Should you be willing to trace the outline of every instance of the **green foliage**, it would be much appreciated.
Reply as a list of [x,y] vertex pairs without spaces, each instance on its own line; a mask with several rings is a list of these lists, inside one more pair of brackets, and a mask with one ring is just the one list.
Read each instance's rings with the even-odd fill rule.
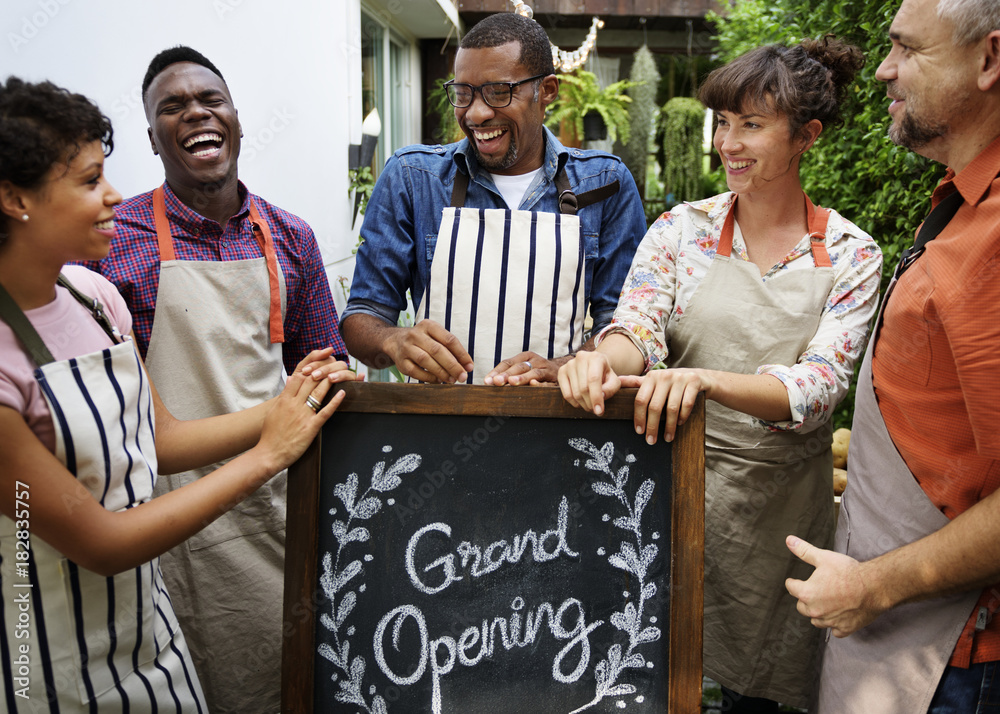
[[358,214],[364,215],[368,201],[372,193],[375,183],[375,179],[371,169],[368,165],[357,169],[349,169],[349,195],[354,195]]
[[629,95],[632,99],[632,105],[630,109],[630,133],[635,139],[623,147],[621,157],[639,186],[640,194],[645,196],[646,176],[646,169],[650,148],[650,141],[658,109],[656,99],[657,90],[660,76],[652,54],[647,46],[643,45],[636,51],[629,78],[635,84],[629,90]]
[[[804,157],[801,172],[805,191],[815,203],[832,207],[874,237],[884,253],[883,292],[901,250],[912,244],[914,231],[928,211],[930,193],[943,174],[943,167],[891,143],[886,134],[890,122],[885,84],[875,79],[875,71],[889,49],[888,29],[899,3],[880,0],[735,0],[724,16],[710,15],[716,26],[721,60],[727,61],[753,47],[774,42],[793,43],[804,37],[818,38],[830,33],[858,45],[869,59],[850,91],[850,101],[844,108],[845,123],[839,127],[827,127],[819,141]],[[848,426],[853,400],[846,400],[833,419],[835,427]]]
[[464,136],[455,117],[454,108],[448,98],[444,83],[454,78],[453,73],[443,80],[439,80],[434,88],[428,92],[427,100],[429,111],[438,117],[438,125],[434,133],[434,137],[440,144],[448,144],[461,140]]
[[667,193],[673,194],[674,204],[705,197],[703,174],[703,134],[705,119],[705,109],[698,100],[687,97],[676,97],[666,102],[661,111],[660,151],[661,177]]
[[546,124],[550,128],[557,131],[561,121],[565,120],[571,124],[577,137],[583,137],[583,117],[592,111],[599,112],[607,127],[608,135],[612,142],[619,138],[622,144],[627,144],[630,137],[630,124],[627,106],[633,100],[622,92],[635,84],[629,80],[619,80],[601,90],[595,74],[584,70],[577,70],[575,74],[560,74],[560,91],[558,99],[550,106],[550,112]]

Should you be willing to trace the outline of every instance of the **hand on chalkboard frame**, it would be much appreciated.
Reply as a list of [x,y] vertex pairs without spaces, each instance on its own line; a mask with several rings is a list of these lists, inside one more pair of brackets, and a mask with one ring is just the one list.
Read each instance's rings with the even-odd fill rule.
[[558,380],[564,399],[571,405],[591,412],[597,415],[602,415],[604,411],[604,401],[618,392],[622,385],[619,377],[611,366],[608,356],[604,352],[594,351],[581,351],[559,369]]
[[412,327],[393,327],[384,330],[381,349],[404,375],[423,382],[432,383],[460,383],[466,381],[467,375],[473,368],[472,358],[456,336],[434,320],[424,319]]
[[501,361],[484,377],[484,385],[501,386],[508,384],[515,386],[522,385],[537,385],[544,382],[556,382],[560,364],[559,360],[549,360],[533,351],[525,351]]
[[332,356],[333,348],[329,347],[319,350],[314,350],[301,360],[295,368],[295,372],[307,377],[311,377],[313,381],[320,381],[326,379],[332,383],[357,380],[358,376],[346,362],[334,360]]
[[699,394],[703,391],[709,391],[713,383],[708,370],[680,368],[682,369],[652,369],[643,377],[634,401],[634,420],[636,432],[645,435],[647,443],[651,445],[656,444],[660,420],[664,419],[663,435],[667,442],[673,441],[677,427],[683,424],[691,414]]

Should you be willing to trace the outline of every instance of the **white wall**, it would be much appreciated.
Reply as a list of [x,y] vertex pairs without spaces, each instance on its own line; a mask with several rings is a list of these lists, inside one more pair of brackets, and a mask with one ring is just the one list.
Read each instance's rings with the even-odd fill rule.
[[116,147],[106,166],[109,179],[126,197],[151,189],[163,181],[162,165],[149,147],[140,95],[141,82],[151,57],[166,47],[184,43],[205,54],[221,71],[229,85],[244,131],[239,175],[253,192],[307,220],[316,231],[339,308],[343,306],[336,276],[351,276],[355,238],[351,233],[347,172],[347,144],[360,141],[360,29],[358,0],[186,0],[153,3],[140,0],[4,0],[0,14],[0,73],[34,81],[46,79],[92,98],[113,121]]

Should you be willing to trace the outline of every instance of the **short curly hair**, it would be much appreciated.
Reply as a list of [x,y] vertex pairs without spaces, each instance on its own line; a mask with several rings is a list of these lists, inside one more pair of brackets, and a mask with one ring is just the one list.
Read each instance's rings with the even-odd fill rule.
[[141,95],[144,102],[146,99],[148,90],[154,79],[170,65],[183,62],[188,62],[200,65],[208,69],[215,74],[225,83],[225,79],[219,70],[209,59],[199,52],[187,46],[179,45],[164,50],[157,54],[150,62],[142,83]]
[[84,144],[100,140],[106,156],[113,151],[113,129],[110,121],[91,100],[81,94],[73,93],[50,82],[30,83],[12,75],[0,88],[0,181],[8,181],[22,188],[37,188],[53,165],[61,161],[69,164]]
[[[50,82],[30,83],[11,75],[4,84],[0,84],[0,181],[7,181],[21,188],[34,189],[39,187],[52,167],[59,161],[69,165],[85,144],[100,140],[106,156],[113,151],[113,129],[110,121],[91,100],[81,94],[73,93]],[[4,233],[6,217],[0,216],[0,242]]]
[[516,13],[507,12],[491,15],[480,21],[461,39],[460,48],[467,49],[491,48],[514,42],[520,43],[519,62],[533,75],[542,74],[546,75],[555,73],[550,42],[546,33],[539,23]]

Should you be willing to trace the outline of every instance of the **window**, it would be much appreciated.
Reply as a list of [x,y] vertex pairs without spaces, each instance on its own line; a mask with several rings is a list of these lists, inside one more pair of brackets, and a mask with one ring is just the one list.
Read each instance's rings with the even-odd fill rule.
[[415,142],[420,129],[419,99],[414,98],[413,88],[420,85],[413,75],[416,63],[412,61],[413,43],[409,42],[375,12],[362,9],[362,119],[374,108],[378,109],[382,128],[373,164],[373,171],[377,176],[386,159],[397,149]]

